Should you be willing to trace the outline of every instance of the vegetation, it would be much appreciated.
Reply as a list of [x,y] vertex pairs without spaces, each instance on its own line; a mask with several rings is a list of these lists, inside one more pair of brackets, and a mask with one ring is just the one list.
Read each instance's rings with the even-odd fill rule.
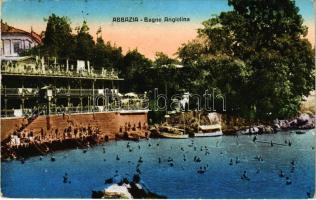
[[[65,17],[59,17],[53,14],[48,18],[43,45],[34,49],[30,52],[47,56],[55,56],[61,59],[77,59],[90,60],[95,69],[103,67],[115,67],[119,72],[120,76],[126,80],[122,83],[121,90],[126,91],[143,92],[158,88],[159,93],[167,94],[169,100],[173,94],[178,94],[185,91],[202,95],[206,90],[211,91],[215,88],[217,93],[226,95],[226,109],[228,114],[254,119],[270,120],[276,118],[284,118],[294,116],[298,111],[303,95],[307,96],[314,86],[314,58],[312,46],[304,37],[307,33],[307,28],[303,24],[303,20],[294,2],[290,0],[274,0],[268,1],[246,0],[228,0],[228,4],[234,8],[230,11],[221,13],[217,16],[203,22],[203,28],[199,29],[197,38],[179,47],[178,56],[179,60],[171,58],[162,52],[158,52],[155,59],[151,61],[135,49],[128,51],[124,56],[120,47],[113,46],[98,36],[95,43],[85,20],[81,27],[76,28],[77,33],[73,34],[69,20]],[[101,32],[99,28],[97,35]]]
[[223,12],[218,16],[202,23],[204,27],[198,31],[199,35],[198,39],[182,46],[179,51],[179,56],[187,66],[200,69],[202,78],[198,79],[205,88],[210,85],[217,87],[227,98],[227,106],[228,112],[241,115],[248,118],[265,119],[288,117],[295,115],[298,110],[303,95],[307,96],[314,86],[314,79],[313,70],[315,61],[311,44],[304,37],[307,32],[307,27],[303,26],[303,19],[298,13],[299,9],[295,5],[293,1],[287,0],[280,1],[228,0],[229,5],[233,7],[233,11]]

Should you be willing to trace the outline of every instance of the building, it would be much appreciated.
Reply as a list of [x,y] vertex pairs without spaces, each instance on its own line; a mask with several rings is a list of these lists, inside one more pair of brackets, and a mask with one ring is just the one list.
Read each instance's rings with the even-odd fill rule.
[[31,32],[29,32],[10,26],[6,23],[1,22],[1,59],[4,60],[16,60],[20,58],[19,54],[23,51],[29,49],[42,43],[41,37],[37,34],[31,30]]
[[[36,137],[41,136],[41,132],[45,132],[42,138],[51,139],[51,132],[58,132],[59,136],[53,139],[58,141],[66,129],[74,130],[81,127],[91,127],[98,130],[98,138],[115,139],[117,135],[125,133],[133,137],[138,136],[146,137],[147,131],[147,123],[148,101],[145,94],[136,94],[131,98],[129,93],[124,95],[119,93],[118,82],[123,81],[113,69],[103,69],[99,71],[95,70],[88,61],[72,60],[59,60],[56,58],[41,58],[37,56],[25,56],[15,60],[4,60],[1,65],[1,142],[5,141],[16,134],[25,133],[32,133]],[[64,138],[73,139],[73,135],[64,137]]]

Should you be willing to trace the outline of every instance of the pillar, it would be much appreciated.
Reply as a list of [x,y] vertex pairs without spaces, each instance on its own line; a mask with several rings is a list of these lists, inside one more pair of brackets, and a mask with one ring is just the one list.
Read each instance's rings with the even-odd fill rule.
[[4,105],[5,113],[5,117],[7,117],[7,98],[5,98],[4,101]]
[[91,109],[90,108],[90,96],[88,96],[88,111],[89,113]]
[[22,114],[24,114],[24,108],[25,100],[23,96],[21,99],[20,109],[22,109]]
[[55,109],[55,114],[57,114],[57,94],[54,99]]
[[102,81],[103,87],[102,85],[103,89],[103,106],[105,109],[105,103],[106,99],[105,101],[106,95],[105,86],[104,85],[104,81]]
[[79,80],[80,90],[80,110],[82,113],[83,109],[83,101],[82,103],[83,99],[82,88],[82,80]]
[[14,54],[13,53],[13,49],[14,51],[12,41],[10,38],[10,55]]
[[87,61],[87,68],[89,75],[91,71],[90,67],[90,63],[91,62]]
[[67,101],[67,106],[69,110],[70,98],[71,93],[70,90],[70,84],[68,79],[68,88]]
[[70,71],[69,70],[69,62],[67,58],[66,63],[66,72]]
[[83,109],[83,101],[82,103],[83,100],[81,96],[80,98],[80,110],[82,113]]
[[95,85],[95,80],[93,80],[92,83],[92,90],[93,88],[92,95],[92,102],[93,100],[92,104],[93,108],[93,112],[94,112],[95,104],[95,91],[94,86],[95,88],[94,83]]

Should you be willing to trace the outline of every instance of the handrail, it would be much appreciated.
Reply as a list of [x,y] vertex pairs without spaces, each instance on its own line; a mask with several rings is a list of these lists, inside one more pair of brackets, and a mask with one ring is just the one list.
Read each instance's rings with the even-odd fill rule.
[[9,74],[33,75],[50,76],[57,76],[72,77],[76,77],[99,78],[119,79],[118,74],[118,72],[113,69],[109,70],[91,70],[90,72],[86,71],[81,71],[67,70],[54,67],[50,67],[46,69],[45,70],[40,68],[33,65],[28,64],[28,65],[21,66],[21,65],[16,66],[4,65],[1,68],[1,72],[4,74],[8,73]]

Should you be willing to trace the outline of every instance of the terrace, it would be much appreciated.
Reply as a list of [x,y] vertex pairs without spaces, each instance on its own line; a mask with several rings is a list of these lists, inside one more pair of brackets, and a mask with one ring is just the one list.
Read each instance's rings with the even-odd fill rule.
[[59,64],[55,61],[49,64],[44,64],[44,60],[39,60],[38,58],[28,57],[24,57],[19,60],[15,61],[3,61],[1,67],[1,71],[2,75],[13,76],[41,77],[54,78],[60,78],[83,79],[87,79],[118,80],[123,80],[118,77],[118,72],[113,69],[108,69],[102,68],[102,70],[96,70],[91,67],[89,62],[77,61],[77,67],[75,71],[74,65],[69,65],[67,60],[65,64]]

